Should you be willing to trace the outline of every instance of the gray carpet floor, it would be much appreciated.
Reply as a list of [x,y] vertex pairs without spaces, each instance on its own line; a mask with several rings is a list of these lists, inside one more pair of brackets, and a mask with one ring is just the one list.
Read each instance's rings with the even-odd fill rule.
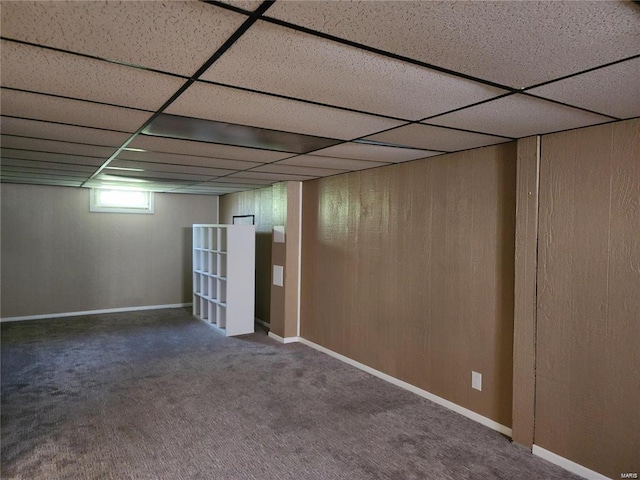
[[264,332],[237,338],[225,338],[192,316],[185,308],[2,324],[2,414],[1,474],[3,479],[260,479],[331,480],[408,479],[575,479],[579,478],[537,457],[498,433],[301,344],[282,345],[268,338]]

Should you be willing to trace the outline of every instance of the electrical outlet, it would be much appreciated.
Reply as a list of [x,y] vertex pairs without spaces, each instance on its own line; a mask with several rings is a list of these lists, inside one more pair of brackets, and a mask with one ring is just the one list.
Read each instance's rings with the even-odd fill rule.
[[472,371],[472,380],[471,384],[472,388],[481,391],[482,389],[482,374],[474,371]]

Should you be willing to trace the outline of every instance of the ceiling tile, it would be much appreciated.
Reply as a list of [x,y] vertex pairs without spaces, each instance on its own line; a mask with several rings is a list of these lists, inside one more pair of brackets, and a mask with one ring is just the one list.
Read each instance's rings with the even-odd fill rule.
[[640,116],[640,57],[630,60],[536,88],[528,91],[529,93],[559,101],[620,118],[630,118]]
[[277,2],[267,11],[267,15],[322,32],[477,77],[518,88],[533,85],[640,53],[637,39],[640,32],[638,6],[631,2],[608,2],[596,1],[564,2],[535,1],[519,2],[489,1],[476,2],[460,1],[432,2],[303,2]]
[[239,178],[235,176],[220,177],[213,182],[218,183],[226,183],[243,186],[252,187],[263,187],[266,185],[270,185],[274,183],[274,181],[270,179],[258,179],[254,178],[250,179],[244,178]]
[[234,160],[241,160],[262,163],[266,163],[275,161],[290,157],[293,154],[258,149],[225,145],[183,140],[149,136],[145,135],[139,135],[133,142],[129,144],[129,147],[153,151],[192,155]]
[[326,157],[313,155],[301,155],[281,161],[279,164],[286,165],[292,165],[310,167],[327,168],[352,171],[378,167],[389,164],[385,163],[360,160],[341,158]]
[[2,148],[29,150],[44,152],[58,153],[94,157],[99,157],[106,161],[116,150],[116,148],[64,142],[52,140],[35,139],[29,138],[12,136],[2,134]]
[[255,168],[251,170],[252,172],[279,173],[295,175],[306,175],[316,177],[323,177],[347,172],[347,170],[331,169],[312,167],[307,167],[277,164],[270,164]]
[[223,178],[234,178],[246,180],[261,180],[274,182],[285,181],[302,181],[310,179],[315,177],[308,175],[291,174],[277,173],[264,173],[252,171],[245,171]]
[[237,7],[251,12],[254,11],[263,3],[262,0],[221,0],[221,2],[227,4],[232,5]]
[[203,167],[228,169],[235,170],[244,170],[262,164],[258,162],[251,162],[195,156],[173,154],[157,152],[149,152],[129,151],[125,150],[118,154],[117,158],[123,160],[135,160],[176,165],[187,165]]
[[145,190],[156,191],[164,191],[192,184],[195,182],[188,181],[167,179],[168,180],[156,179],[149,179],[128,177],[124,175],[117,175],[111,172],[107,173],[103,172],[86,182],[85,186],[90,187],[96,186],[109,187],[127,187]]
[[491,134],[500,135],[516,138],[565,130],[603,123],[611,120],[610,118],[520,94],[516,94],[428,120],[430,124],[481,131]]
[[109,163],[108,169],[112,169],[116,168],[121,169],[132,169],[157,172],[168,172],[181,173],[193,175],[199,175],[211,177],[216,177],[233,173],[234,173],[238,170],[187,166],[171,164],[145,162],[137,161],[132,161],[116,159]]
[[75,125],[128,132],[133,133],[151,117],[151,113],[142,111],[92,103],[79,100],[67,99],[32,93],[2,89],[1,94],[2,111],[3,115],[42,120]]
[[274,182],[268,181],[244,180],[230,180],[225,177],[222,178],[217,178],[209,182],[203,183],[198,184],[197,186],[203,186],[207,189],[207,186],[233,189],[238,191],[243,190],[252,190],[258,188],[265,188],[265,185],[270,185]]
[[190,76],[209,58],[246,19],[245,15],[198,2],[131,2],[83,2],[69,1],[61,2],[22,1],[2,3],[2,35],[6,38],[16,39],[66,50],[78,52],[128,64],[139,65]]
[[216,177],[211,175],[203,175],[178,172],[168,172],[147,170],[141,171],[128,171],[105,168],[102,172],[107,175],[117,175],[125,178],[144,179],[151,181],[159,180],[160,181],[183,181],[192,183],[196,183],[209,180]]
[[356,138],[400,125],[398,121],[311,104],[250,92],[197,82],[168,107],[166,113],[174,114],[284,131],[344,140]]
[[316,151],[313,155],[341,158],[355,159],[388,163],[394,163],[401,162],[423,158],[440,154],[441,152],[384,146],[359,143],[344,143],[335,146]]
[[393,144],[451,152],[506,142],[511,140],[504,138],[445,128],[418,124],[411,124],[367,137],[365,140],[370,140]]
[[25,184],[34,185],[46,185],[57,186],[80,187],[83,183],[76,180],[70,180],[38,179],[27,177],[23,177],[19,178],[11,177],[3,178],[0,174],[0,182],[5,183]]
[[32,174],[36,175],[39,174],[43,174],[55,176],[59,176],[69,178],[79,178],[83,180],[89,177],[93,172],[86,172],[53,168],[51,166],[42,168],[29,166],[30,167],[7,165],[4,161],[0,169],[0,173],[5,174],[21,174],[25,176]]
[[152,110],[157,110],[185,83],[184,79],[167,75],[46,49],[2,40],[2,86],[123,106]]
[[416,120],[455,109],[473,103],[501,95],[506,91],[418,66],[349,46],[264,22],[259,22],[240,38],[229,51],[210,67],[200,78],[362,111],[412,120]]
[[53,180],[75,182],[82,182],[89,176],[79,178],[78,176],[62,172],[56,172],[52,173],[49,171],[33,171],[28,173],[5,171],[3,170],[0,174],[3,178],[13,178],[25,180],[27,179],[40,180]]
[[2,148],[0,152],[2,159],[8,158],[60,163],[86,165],[89,166],[100,166],[104,163],[104,159],[99,157],[88,157],[76,155],[68,155],[64,154],[12,149]]
[[130,136],[131,134],[112,131],[58,124],[48,122],[8,117],[3,116],[1,120],[2,133],[5,134],[22,136],[87,144],[117,147],[121,146]]
[[87,174],[91,174],[96,171],[97,166],[89,166],[73,164],[40,161],[20,159],[8,158],[3,156],[1,166],[0,164],[0,169],[3,169],[7,167],[20,167],[42,169],[50,169],[70,171],[81,172]]

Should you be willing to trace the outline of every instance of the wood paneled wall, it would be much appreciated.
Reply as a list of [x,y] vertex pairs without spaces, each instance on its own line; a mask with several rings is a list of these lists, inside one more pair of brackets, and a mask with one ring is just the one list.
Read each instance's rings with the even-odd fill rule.
[[[511,425],[516,144],[510,143],[365,171],[305,182],[303,192],[302,297],[301,336],[332,350],[433,393],[507,426]],[[471,370],[483,373],[483,392],[471,389]]]
[[218,197],[194,195],[155,194],[155,215],[135,214],[89,213],[89,189],[47,186],[2,184],[1,220],[2,242],[1,282],[2,318],[118,308],[185,303],[192,302],[192,265],[191,256],[193,223],[217,223]]
[[640,471],[640,119],[543,136],[541,146],[537,345],[535,444],[612,478],[620,478],[621,473]]

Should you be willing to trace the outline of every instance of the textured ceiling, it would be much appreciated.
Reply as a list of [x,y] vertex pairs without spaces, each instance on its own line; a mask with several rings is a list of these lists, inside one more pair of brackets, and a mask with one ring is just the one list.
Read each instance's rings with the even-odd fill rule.
[[222,1],[1,2],[1,182],[77,186],[118,186],[166,192],[215,195],[262,187],[278,181],[312,179],[505,142],[518,138],[640,116],[640,5],[633,2],[611,1],[550,2],[386,1]]

